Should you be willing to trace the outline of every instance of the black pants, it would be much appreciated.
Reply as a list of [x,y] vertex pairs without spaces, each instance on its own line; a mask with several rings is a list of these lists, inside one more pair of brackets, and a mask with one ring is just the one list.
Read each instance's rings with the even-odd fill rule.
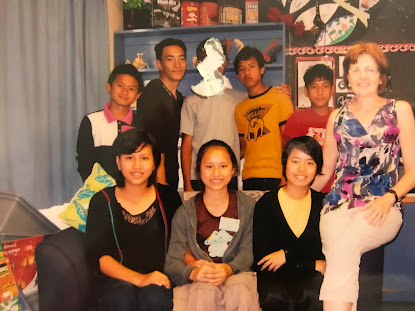
[[357,311],[381,311],[382,299],[383,276],[384,256],[384,246],[382,246],[363,254],[361,259],[359,279],[359,296],[357,306]]
[[323,278],[323,277],[319,272],[309,273],[307,277],[294,277],[287,276],[283,277],[276,274],[270,273],[267,272],[264,276],[260,272],[257,279],[258,285],[258,291],[260,299],[260,305],[263,311],[322,311],[323,305],[319,298],[319,293]]
[[279,186],[281,179],[275,178],[250,178],[248,179],[244,179],[243,182],[243,190],[259,190],[266,191]]
[[[194,191],[201,191],[204,189],[204,185],[201,180],[191,180],[191,184]],[[233,190],[238,190],[238,186],[237,177],[235,176],[233,176],[227,188]]]
[[101,280],[97,280],[95,287],[95,292],[98,302],[98,311],[171,311],[173,307],[172,297],[172,289],[167,289],[163,286],[149,285],[141,288],[124,281],[112,278],[108,278]]

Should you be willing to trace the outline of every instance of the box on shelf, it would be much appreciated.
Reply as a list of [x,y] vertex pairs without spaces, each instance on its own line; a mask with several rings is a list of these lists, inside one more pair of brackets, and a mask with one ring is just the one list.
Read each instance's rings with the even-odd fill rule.
[[181,4],[181,25],[184,26],[198,26],[200,22],[199,23],[200,17],[200,3],[196,1],[182,1]]
[[152,9],[150,4],[149,6],[144,8],[124,9],[123,12],[123,16],[124,30],[140,29],[151,28],[152,26],[152,21],[151,23],[152,17]]
[[222,0],[220,1],[219,2],[218,10],[219,20],[219,24],[242,24],[243,22],[243,5],[237,0]]
[[180,26],[181,5],[179,0],[153,0],[153,7],[152,24],[154,28],[165,27],[176,27]]
[[259,17],[258,4],[259,6],[258,0],[246,0],[245,5],[245,23],[250,24],[254,24],[258,23]]
[[200,5],[200,25],[214,25],[218,24],[218,6],[217,1],[203,1]]

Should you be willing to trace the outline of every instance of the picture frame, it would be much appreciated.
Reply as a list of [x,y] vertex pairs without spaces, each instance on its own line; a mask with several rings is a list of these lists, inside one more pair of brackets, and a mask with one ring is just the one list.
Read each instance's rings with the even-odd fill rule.
[[302,109],[311,107],[311,104],[308,98],[304,92],[305,85],[303,77],[307,69],[312,66],[321,63],[326,65],[330,67],[333,71],[333,84],[334,90],[333,95],[329,103],[329,107],[334,107],[335,99],[336,88],[335,69],[335,57],[322,56],[312,57],[297,57],[295,63],[296,61],[296,82],[295,93],[296,105],[297,109]]

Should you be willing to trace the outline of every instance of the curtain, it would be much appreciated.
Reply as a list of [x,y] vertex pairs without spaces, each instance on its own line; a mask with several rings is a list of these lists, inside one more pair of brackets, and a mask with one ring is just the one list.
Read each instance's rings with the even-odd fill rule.
[[0,174],[0,192],[16,193],[20,195],[38,209],[46,208],[69,201],[82,184],[77,170],[76,155],[76,143],[78,128],[82,117],[87,113],[101,109],[109,98],[105,90],[105,83],[109,73],[109,55],[107,9],[106,0],[0,0]]

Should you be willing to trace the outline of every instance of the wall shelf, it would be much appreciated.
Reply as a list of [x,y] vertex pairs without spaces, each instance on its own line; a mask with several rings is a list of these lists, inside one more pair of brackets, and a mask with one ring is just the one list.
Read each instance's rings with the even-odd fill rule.
[[[251,25],[247,24],[237,25],[221,25],[190,27],[163,28],[151,29],[140,29],[114,32],[114,66],[123,63],[128,59],[132,62],[137,57],[137,53],[144,53],[142,57],[144,61],[148,64],[149,68],[140,70],[144,80],[149,80],[157,78],[159,74],[155,64],[155,58],[154,47],[157,43],[166,38],[172,37],[183,40],[187,48],[187,69],[186,74],[178,89],[185,95],[192,94],[190,86],[198,83],[202,79],[197,70],[192,64],[192,60],[195,55],[195,51],[198,43],[207,38],[214,37],[220,40],[233,39],[241,40],[246,45],[254,46],[263,51],[276,38],[282,49],[275,63],[266,65],[266,72],[264,76],[264,82],[268,85],[278,85],[285,81],[285,49],[286,45],[285,28],[284,23],[262,23]],[[233,61],[238,51],[237,45],[233,41],[231,52],[229,57],[230,63],[226,71],[226,75],[230,80],[235,89],[245,90],[239,82],[233,68]]]

